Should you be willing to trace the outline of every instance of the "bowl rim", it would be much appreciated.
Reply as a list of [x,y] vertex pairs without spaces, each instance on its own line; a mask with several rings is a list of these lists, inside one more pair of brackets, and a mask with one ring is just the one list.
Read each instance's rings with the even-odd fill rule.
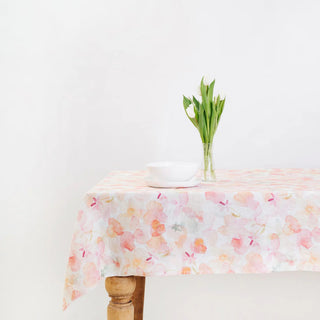
[[152,162],[147,164],[146,167],[149,168],[160,168],[177,167],[188,167],[197,168],[201,165],[200,164],[196,162],[186,161],[158,161],[156,162]]

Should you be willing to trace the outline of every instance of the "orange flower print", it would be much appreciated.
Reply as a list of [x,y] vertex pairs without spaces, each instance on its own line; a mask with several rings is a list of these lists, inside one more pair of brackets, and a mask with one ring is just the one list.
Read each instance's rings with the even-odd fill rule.
[[219,257],[219,261],[223,262],[228,261],[228,257],[229,258],[226,254],[221,254]]
[[204,242],[202,238],[197,238],[196,240],[195,238],[194,245],[194,252],[197,253],[203,254],[207,251],[207,247],[204,244]]
[[165,255],[169,253],[169,248],[166,241],[165,240],[162,236],[157,236],[159,237],[152,237],[147,243],[148,246],[153,249],[157,252],[160,253],[165,254]]
[[308,204],[305,208],[305,212],[308,214],[312,214],[319,215],[320,213],[320,209],[319,207],[315,207],[309,204],[309,206]]
[[114,237],[124,234],[123,229],[121,225],[116,219],[112,218],[111,217],[108,221],[109,225],[107,229],[107,233],[110,238]]
[[91,287],[95,286],[100,279],[100,274],[96,266],[93,262],[92,262],[85,264],[83,268],[83,276],[84,274],[83,282],[84,286],[88,288]]
[[252,193],[250,192],[239,192],[235,194],[234,197],[235,200],[245,205],[249,203],[249,202],[253,200],[254,197]]
[[182,248],[187,238],[187,235],[186,234],[182,234],[179,238],[175,243],[177,247],[178,248]]
[[288,215],[285,219],[286,223],[283,230],[285,234],[289,234],[298,233],[301,231],[301,227],[298,221],[295,217]]
[[124,232],[121,237],[120,240],[120,245],[122,249],[126,249],[130,251],[133,251],[135,248],[134,239],[134,235],[132,233],[128,232]]
[[62,310],[65,311],[67,309],[68,305],[65,298],[63,298],[63,303]]
[[135,209],[131,207],[127,209],[127,215],[131,217],[135,214]]
[[165,232],[165,225],[160,223],[158,220],[153,220],[152,225],[151,225],[153,230],[152,235],[154,237],[159,236],[163,233]]
[[73,301],[80,297],[81,296],[81,292],[77,290],[73,290],[72,293],[71,300]]
[[186,275],[187,274],[191,274],[191,268],[189,267],[183,267],[181,271],[181,274]]
[[247,247],[242,239],[243,238],[233,238],[231,242],[232,247],[233,247],[235,252],[239,254],[243,254],[247,251]]
[[70,267],[70,269],[74,272],[79,271],[80,269],[80,260],[74,255],[69,257],[69,263],[68,263]]
[[145,215],[144,216],[144,222],[149,225],[151,225],[154,219],[164,223],[167,217],[165,213],[163,212],[163,208],[162,204],[156,201],[150,201],[147,205],[147,211]]

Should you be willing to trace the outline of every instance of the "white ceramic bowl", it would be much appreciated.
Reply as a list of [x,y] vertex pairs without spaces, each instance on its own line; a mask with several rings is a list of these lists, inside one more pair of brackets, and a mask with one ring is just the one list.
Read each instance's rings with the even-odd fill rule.
[[147,164],[147,171],[149,179],[154,179],[158,181],[171,181],[178,182],[191,180],[198,172],[199,168],[199,164],[191,162],[156,162]]

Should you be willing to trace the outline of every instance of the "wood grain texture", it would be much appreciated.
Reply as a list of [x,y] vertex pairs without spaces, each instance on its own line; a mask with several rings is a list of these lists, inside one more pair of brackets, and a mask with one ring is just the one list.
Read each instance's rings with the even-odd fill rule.
[[136,287],[135,291],[133,295],[134,313],[134,320],[143,320],[144,299],[145,289],[145,277],[141,277],[137,276],[135,277],[136,281]]
[[136,284],[136,280],[134,276],[130,276],[126,277],[110,277],[106,278],[105,283],[105,287],[111,299],[109,303],[107,312],[108,316],[108,320],[134,320],[134,307],[132,302],[133,294],[135,290]]

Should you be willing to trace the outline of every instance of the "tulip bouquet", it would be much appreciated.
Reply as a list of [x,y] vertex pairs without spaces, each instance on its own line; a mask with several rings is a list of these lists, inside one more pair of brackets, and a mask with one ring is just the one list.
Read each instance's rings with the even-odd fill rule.
[[193,95],[191,99],[183,96],[183,104],[186,114],[189,119],[198,130],[203,144],[203,154],[204,158],[203,169],[203,175],[204,181],[215,181],[215,175],[212,154],[212,146],[213,138],[217,129],[223,110],[224,110],[225,98],[223,100],[219,95],[215,97],[213,95],[215,80],[214,80],[208,85],[204,83],[204,78],[202,78],[200,86],[201,100],[203,101],[198,101]]

